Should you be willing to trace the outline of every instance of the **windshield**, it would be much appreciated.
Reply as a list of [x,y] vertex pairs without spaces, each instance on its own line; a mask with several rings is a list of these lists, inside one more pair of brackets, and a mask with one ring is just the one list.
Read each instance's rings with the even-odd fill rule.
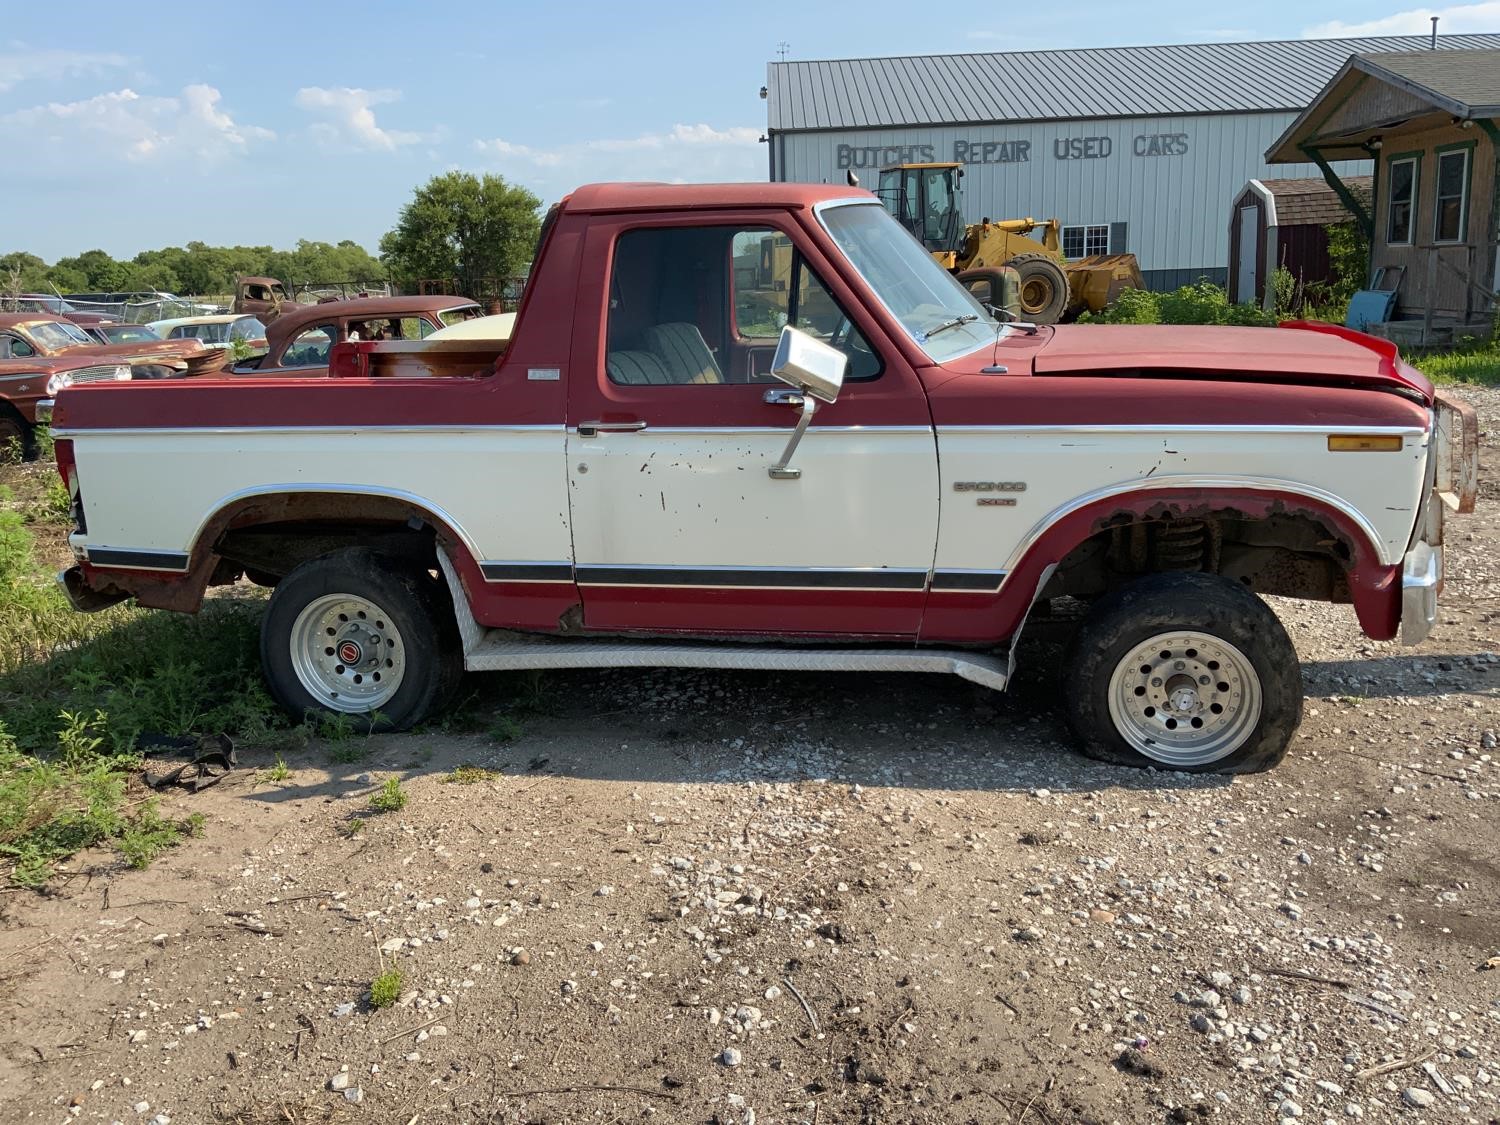
[[26,326],[27,333],[38,343],[48,349],[64,348],[79,343],[91,344],[95,342],[88,335],[71,323],[59,322],[36,322]]
[[979,302],[948,272],[876,201],[822,207],[818,215],[835,242],[882,303],[933,360],[940,363],[993,343],[1000,327]]

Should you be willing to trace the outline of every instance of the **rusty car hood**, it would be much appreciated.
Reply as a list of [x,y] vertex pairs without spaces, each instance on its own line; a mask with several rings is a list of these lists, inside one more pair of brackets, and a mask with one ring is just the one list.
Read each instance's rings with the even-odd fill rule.
[[184,363],[188,374],[206,373],[222,367],[229,358],[230,347],[218,345],[207,347],[198,339],[142,341],[107,344],[77,344],[53,350],[52,356],[79,357],[94,357],[91,362],[103,362],[111,360],[128,363],[159,362],[174,366]]

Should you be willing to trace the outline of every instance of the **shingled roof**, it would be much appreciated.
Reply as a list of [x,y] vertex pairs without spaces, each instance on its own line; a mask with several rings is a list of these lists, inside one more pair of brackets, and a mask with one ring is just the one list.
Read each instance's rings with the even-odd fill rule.
[[[1305,225],[1334,225],[1354,218],[1331,187],[1323,179],[1311,178],[1295,179],[1269,179],[1259,181],[1274,197],[1277,223],[1282,226]],[[1374,176],[1350,176],[1343,179],[1345,186],[1368,207],[1373,194]]]

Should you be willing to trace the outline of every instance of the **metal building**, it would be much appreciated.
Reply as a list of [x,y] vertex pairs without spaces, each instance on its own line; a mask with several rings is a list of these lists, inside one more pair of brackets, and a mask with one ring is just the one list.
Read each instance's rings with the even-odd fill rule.
[[[1249,180],[1321,175],[1315,164],[1269,167],[1262,156],[1352,55],[1427,48],[1428,36],[1386,37],[772,62],[766,88],[770,179],[840,183],[852,169],[871,188],[881,167],[904,162],[960,161],[965,164],[965,218],[1060,217],[1067,254],[1134,252],[1151,288],[1171,288],[1205,276],[1224,284],[1229,257],[1225,218],[1232,200]],[[1447,49],[1500,48],[1500,34],[1442,36],[1437,42]],[[1331,166],[1340,175],[1369,174],[1369,161],[1345,161]]]

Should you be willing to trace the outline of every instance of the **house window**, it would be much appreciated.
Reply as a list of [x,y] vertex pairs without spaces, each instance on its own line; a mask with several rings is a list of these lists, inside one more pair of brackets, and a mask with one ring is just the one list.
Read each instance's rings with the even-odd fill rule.
[[1065,258],[1072,260],[1094,255],[1109,253],[1109,224],[1092,224],[1087,225],[1064,226],[1061,233],[1062,247]]
[[1459,242],[1466,238],[1470,148],[1464,148],[1438,152],[1433,238],[1435,242]]
[[1390,179],[1387,243],[1394,245],[1408,245],[1412,244],[1413,212],[1416,189],[1418,162],[1416,157],[1391,160],[1389,167]]

